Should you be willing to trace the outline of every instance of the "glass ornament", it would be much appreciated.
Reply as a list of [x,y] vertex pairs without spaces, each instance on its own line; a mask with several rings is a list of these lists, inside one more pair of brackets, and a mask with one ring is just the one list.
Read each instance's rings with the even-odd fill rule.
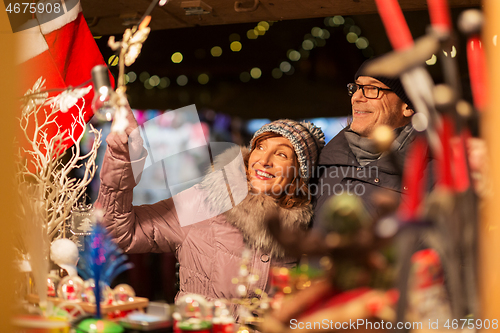
[[187,331],[204,330],[212,328],[212,324],[208,317],[209,311],[209,306],[207,302],[204,297],[199,295],[193,294],[187,294],[177,300],[176,305],[176,309],[182,319],[178,322],[178,328],[183,331]]
[[130,286],[126,284],[119,284],[113,289],[115,302],[122,303],[133,301],[135,296],[136,296],[134,289]]
[[57,297],[57,289],[59,282],[60,284],[61,278],[57,275],[57,271],[52,270],[54,271],[51,271],[47,278],[47,296],[52,297]]
[[76,276],[66,276],[60,281],[57,289],[57,293],[58,297],[64,300],[73,301],[81,301],[84,282],[80,277]]
[[[82,300],[89,303],[94,304],[96,303],[95,292],[94,294],[95,287],[95,283],[92,278],[85,281],[83,290],[82,295]],[[112,289],[107,285],[101,281],[100,285],[101,295],[101,302],[110,303],[114,300],[114,293]]]

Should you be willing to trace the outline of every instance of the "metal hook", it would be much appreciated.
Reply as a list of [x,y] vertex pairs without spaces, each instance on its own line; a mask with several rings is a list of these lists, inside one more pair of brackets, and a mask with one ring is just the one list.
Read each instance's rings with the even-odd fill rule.
[[251,12],[255,11],[258,7],[260,3],[260,0],[254,0],[254,5],[251,7],[246,7],[248,8],[243,7],[243,2],[238,0],[238,1],[235,2],[234,6],[234,10],[237,12]]

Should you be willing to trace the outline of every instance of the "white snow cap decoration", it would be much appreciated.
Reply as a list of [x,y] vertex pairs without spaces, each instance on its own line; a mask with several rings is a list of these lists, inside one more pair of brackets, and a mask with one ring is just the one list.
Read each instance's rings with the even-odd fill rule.
[[68,272],[69,276],[77,276],[76,264],[77,264],[79,258],[79,254],[77,246],[74,242],[68,239],[58,239],[51,243],[51,259],[59,266],[64,269]]

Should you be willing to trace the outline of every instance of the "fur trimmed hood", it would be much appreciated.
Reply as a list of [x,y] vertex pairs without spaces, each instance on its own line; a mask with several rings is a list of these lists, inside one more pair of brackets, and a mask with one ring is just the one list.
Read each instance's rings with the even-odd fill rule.
[[[285,257],[284,249],[277,243],[268,230],[265,220],[266,215],[273,212],[278,212],[283,228],[306,229],[312,218],[313,212],[310,204],[302,207],[282,208],[273,197],[263,194],[256,194],[248,192],[248,183],[246,173],[246,167],[241,167],[241,162],[248,159],[250,152],[248,148],[235,146],[226,150],[214,159],[215,172],[210,172],[200,184],[200,188],[208,193],[205,202],[211,210],[222,212],[228,222],[241,231],[246,244],[251,247],[266,252],[275,257]],[[232,206],[231,202],[228,198],[228,184],[231,190],[231,194],[236,205]],[[221,181],[221,169],[224,170],[226,181]]]

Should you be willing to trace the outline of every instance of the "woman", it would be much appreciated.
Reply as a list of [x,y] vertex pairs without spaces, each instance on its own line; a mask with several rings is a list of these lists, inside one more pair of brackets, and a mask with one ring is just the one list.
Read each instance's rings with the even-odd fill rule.
[[[311,168],[315,166],[321,149],[324,145],[324,135],[320,129],[309,123],[301,123],[291,120],[278,120],[264,126],[255,133],[249,148],[241,147],[247,180],[244,184],[249,193],[241,202],[226,212],[200,222],[181,226],[174,202],[176,198],[187,198],[193,209],[204,210],[208,204],[216,205],[220,196],[227,195],[228,187],[212,176],[216,173],[208,174],[200,183],[172,198],[150,205],[132,206],[132,192],[135,185],[126,137],[111,133],[107,139],[108,145],[101,173],[101,185],[97,204],[104,210],[103,222],[112,236],[126,252],[174,252],[180,264],[180,291],[176,297],[189,293],[196,293],[205,296],[208,300],[239,297],[232,279],[238,275],[243,251],[247,246],[253,251],[248,269],[260,276],[254,287],[267,292],[271,288],[267,278],[271,267],[290,267],[296,263],[297,258],[285,258],[283,250],[268,233],[264,220],[266,214],[277,210],[284,225],[294,228],[307,228],[312,216],[312,211],[307,189]],[[214,162],[216,170],[233,160],[235,153],[231,149],[219,155]],[[249,297],[259,297],[250,291]],[[240,189],[230,188],[235,194]]]

